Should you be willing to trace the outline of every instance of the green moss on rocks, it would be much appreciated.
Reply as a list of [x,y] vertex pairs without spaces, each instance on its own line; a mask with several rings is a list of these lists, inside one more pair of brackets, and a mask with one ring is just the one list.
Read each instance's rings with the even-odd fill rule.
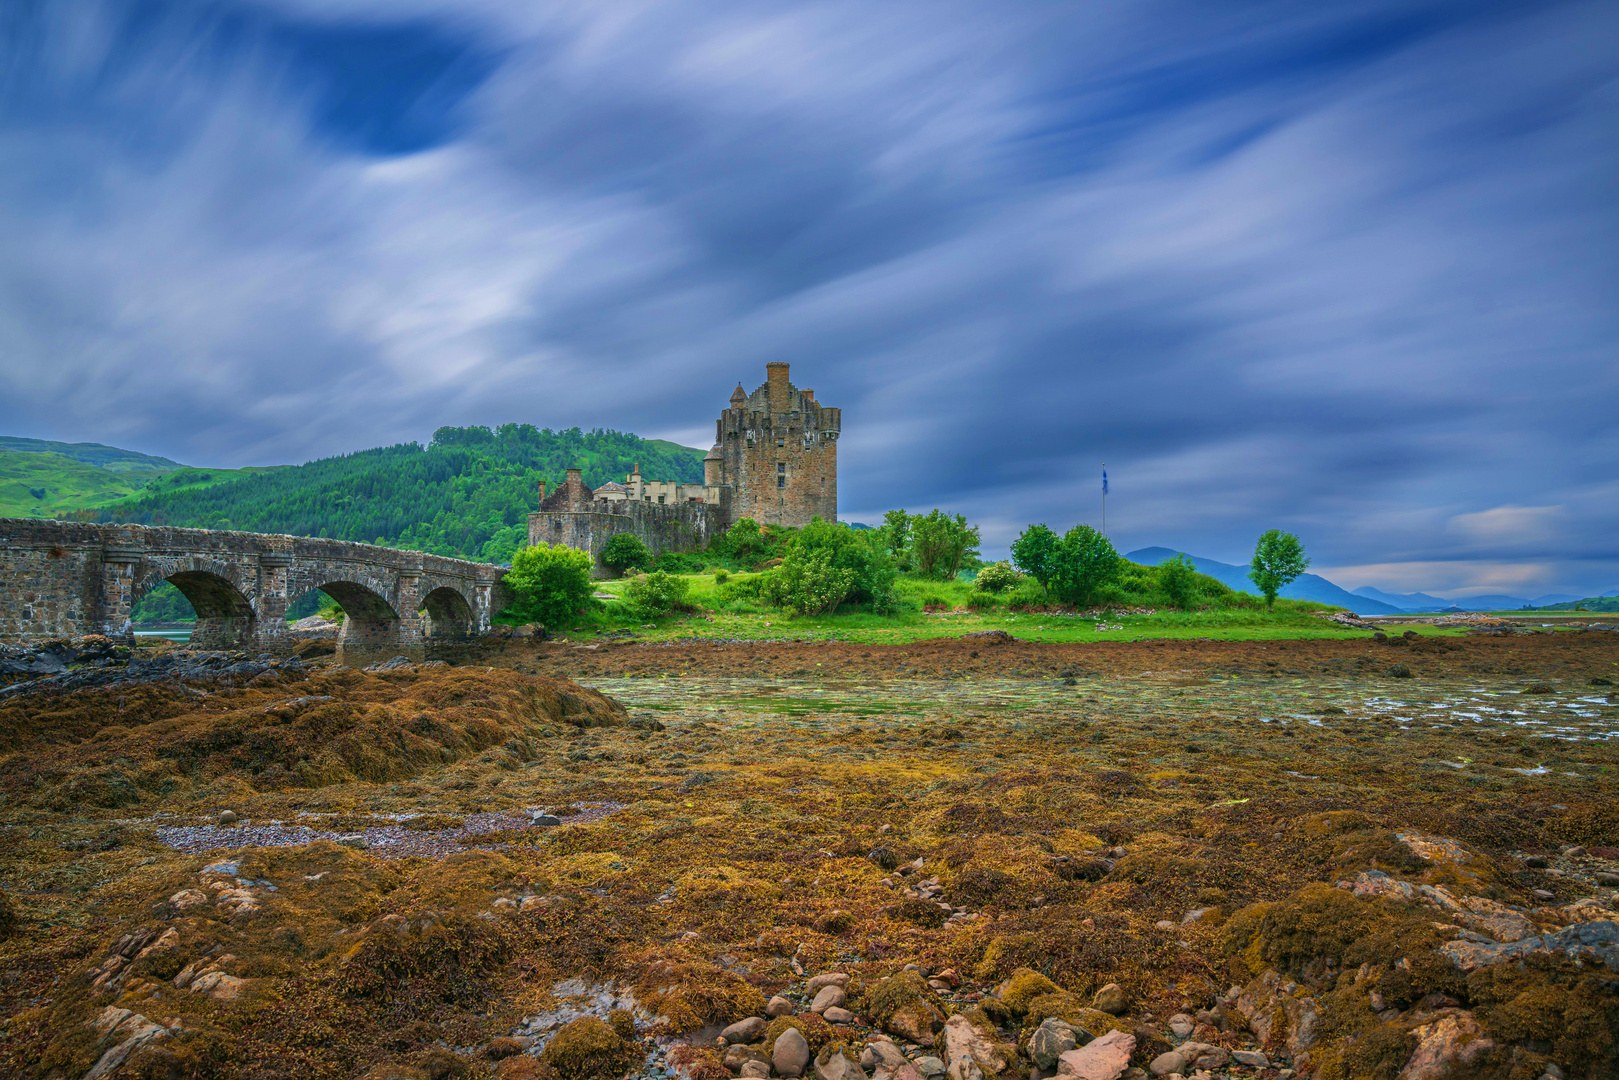
[[878,1026],[886,1025],[903,1007],[920,1002],[931,1006],[942,1016],[947,1014],[942,1001],[917,972],[903,971],[878,983],[865,995],[863,1012]]
[[1016,1014],[1026,1013],[1029,1002],[1036,998],[1061,992],[1061,988],[1044,975],[1025,967],[1016,969],[999,998]]

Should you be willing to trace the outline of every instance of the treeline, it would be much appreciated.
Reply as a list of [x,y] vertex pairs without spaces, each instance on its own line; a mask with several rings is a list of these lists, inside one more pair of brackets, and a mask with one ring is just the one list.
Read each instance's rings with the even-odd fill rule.
[[526,540],[527,514],[538,507],[538,480],[545,479],[550,491],[563,481],[567,468],[581,467],[585,482],[592,487],[623,478],[637,462],[647,478],[692,483],[702,482],[702,452],[621,432],[538,429],[527,424],[439,429],[426,449],[415,443],[379,448],[180,491],[153,490],[105,508],[74,514],[80,520],[268,532],[365,542],[506,564]]

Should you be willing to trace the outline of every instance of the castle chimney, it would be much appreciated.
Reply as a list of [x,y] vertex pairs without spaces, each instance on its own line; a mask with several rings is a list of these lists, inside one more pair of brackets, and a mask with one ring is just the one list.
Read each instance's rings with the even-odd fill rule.
[[546,497],[546,492],[547,486],[544,478],[540,478],[538,482],[538,492],[540,501],[543,502]]
[[771,412],[789,412],[789,383],[788,378],[789,364],[785,362],[770,362],[766,364],[767,370],[768,395]]

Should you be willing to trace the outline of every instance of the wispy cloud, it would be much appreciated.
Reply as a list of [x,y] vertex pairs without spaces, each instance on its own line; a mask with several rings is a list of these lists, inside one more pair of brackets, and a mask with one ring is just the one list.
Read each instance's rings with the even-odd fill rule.
[[1571,591],[1619,584],[1616,261],[1618,13],[1602,3],[1241,5],[693,3],[169,2],[142,7],[22,3],[0,43],[0,426],[17,433],[114,442],[201,463],[288,461],[428,435],[439,424],[512,421],[702,433],[733,385],[778,358],[846,415],[841,494],[851,517],[943,504],[982,520],[993,551],[1030,520],[1062,525],[1094,516],[1101,460],[1115,479],[1108,526],[1123,547],[1161,542],[1236,561],[1268,526],[1298,529],[1322,565],[1359,568],[1398,589],[1513,586]]

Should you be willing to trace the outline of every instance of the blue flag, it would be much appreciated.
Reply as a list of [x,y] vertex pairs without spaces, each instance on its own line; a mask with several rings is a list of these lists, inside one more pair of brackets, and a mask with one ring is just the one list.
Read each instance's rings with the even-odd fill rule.
[[1104,496],[1107,494],[1109,489],[1107,472],[1104,465],[1102,472],[1102,492]]

